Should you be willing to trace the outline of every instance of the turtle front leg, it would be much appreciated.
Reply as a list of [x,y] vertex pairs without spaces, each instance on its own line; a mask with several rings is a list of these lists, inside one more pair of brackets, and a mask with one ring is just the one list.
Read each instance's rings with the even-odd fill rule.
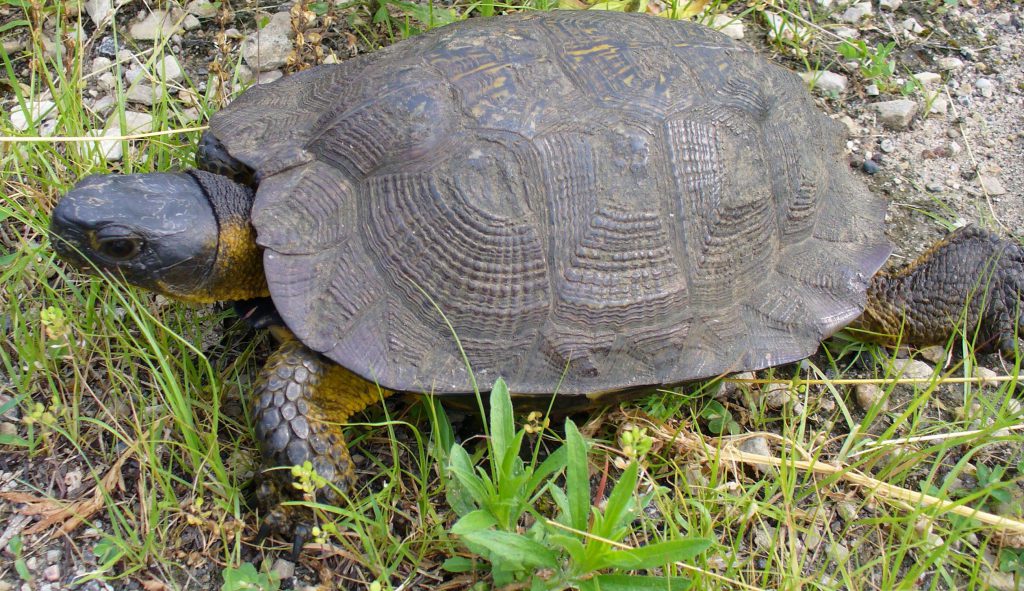
[[[309,515],[295,508],[279,505],[280,501],[304,498],[289,469],[281,469],[310,462],[318,475],[344,492],[355,483],[355,473],[341,427],[348,418],[389,394],[306,347],[284,328],[276,327],[273,332],[282,343],[268,359],[257,381],[254,423],[263,458],[263,470],[257,493],[262,508],[267,511],[260,536],[272,532],[294,535],[293,556],[298,554],[311,529]],[[330,485],[315,490],[317,502],[336,504],[341,498]]]
[[1022,325],[1021,297],[1024,293],[1024,249],[1018,244],[977,227],[966,227],[951,233],[908,266],[893,273],[879,273],[869,287],[866,311],[851,327],[872,333],[869,338],[890,342],[900,341],[918,347],[945,344],[956,331],[961,330],[966,338],[975,339],[980,352],[997,351],[1009,357],[1014,354]]

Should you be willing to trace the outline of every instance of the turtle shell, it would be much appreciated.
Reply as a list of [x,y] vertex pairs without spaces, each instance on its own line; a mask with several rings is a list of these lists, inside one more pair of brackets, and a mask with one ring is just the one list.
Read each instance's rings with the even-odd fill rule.
[[861,314],[868,281],[891,252],[883,232],[885,204],[852,175],[843,153],[843,127],[817,111],[801,79],[730,39],[700,25],[646,16],[592,11],[562,11],[463,21],[337,65],[317,67],[250,90],[213,118],[210,130],[233,156],[253,169],[260,184],[252,213],[272,297],[284,321],[304,343],[336,362],[388,389],[451,393],[488,389],[500,375],[517,394],[583,394],[673,383],[793,361],[812,354],[820,341]]

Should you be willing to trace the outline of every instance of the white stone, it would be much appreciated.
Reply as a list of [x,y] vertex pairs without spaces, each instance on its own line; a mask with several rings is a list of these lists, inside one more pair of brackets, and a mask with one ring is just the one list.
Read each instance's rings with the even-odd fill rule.
[[934,98],[930,98],[928,110],[929,115],[943,116],[947,114],[948,110],[948,101],[944,94],[935,94]]
[[799,74],[808,85],[813,87],[813,89],[826,94],[840,94],[846,91],[848,84],[848,78],[840,74],[825,70],[826,71],[804,72]]
[[138,40],[155,40],[168,37],[182,31],[179,22],[182,16],[180,9],[168,10],[153,10],[142,20],[131,25],[128,32],[132,38]]
[[[119,113],[112,114],[107,120],[104,129],[105,135],[129,135],[145,133],[152,131],[152,125],[153,117],[149,113],[133,111],[124,111],[124,127],[121,126],[121,118]],[[116,131],[116,134],[106,134],[110,131]]]
[[862,410],[868,411],[880,403],[878,410],[884,412],[888,410],[886,396],[886,392],[874,384],[858,384],[855,388],[855,396],[858,404]]
[[996,83],[990,79],[986,78],[981,78],[976,81],[976,86],[983,96],[987,98],[991,98],[993,96]]
[[186,9],[187,12],[199,18],[211,18],[216,16],[219,9],[215,4],[204,0],[193,0],[187,4]]
[[289,12],[280,12],[271,16],[269,22],[260,30],[246,37],[241,46],[241,54],[247,65],[257,71],[266,71],[275,69],[285,65],[293,49],[291,18]]
[[183,28],[187,31],[192,31],[197,29],[202,25],[198,18],[194,15],[190,14],[186,14],[183,19],[182,24]]
[[864,18],[873,14],[872,6],[870,2],[859,2],[847,8],[840,17],[840,20],[848,23],[855,24]]
[[769,26],[767,37],[770,41],[780,39],[794,41],[803,41],[808,35],[806,28],[797,24],[793,20],[768,11],[764,11],[763,15]]
[[901,25],[904,30],[915,34],[919,34],[923,32],[924,28],[919,24],[917,20],[911,17],[904,20]]
[[892,12],[898,10],[902,4],[902,0],[879,0],[879,7],[883,10],[887,10]]
[[980,174],[978,178],[980,185],[987,195],[992,196],[998,196],[1006,194],[1007,191],[997,176],[984,174]]
[[870,84],[865,87],[865,93],[869,96],[880,96],[880,91],[876,84]]
[[113,62],[109,58],[103,57],[96,57],[92,62],[91,69],[91,73],[98,76],[107,71],[112,67]]
[[744,26],[742,22],[739,18],[723,14],[716,14],[713,19],[712,27],[733,39],[740,40],[744,38]]
[[40,100],[38,101],[28,101],[26,104],[27,110],[24,110],[21,105],[17,105],[10,111],[10,118],[12,126],[19,131],[27,131],[30,126],[30,121],[36,124],[39,124],[46,120],[54,119],[58,115],[54,102],[47,100]]
[[895,359],[894,364],[902,377],[912,379],[928,379],[933,376],[934,370],[932,367],[923,361],[916,359]]
[[[117,139],[102,139],[95,142],[86,142],[82,144],[86,156],[92,156],[94,161],[104,160],[109,161],[115,161],[120,160],[123,156],[123,149],[121,140]],[[87,135],[95,137],[115,137],[121,135],[117,130],[91,130]]]
[[916,102],[906,99],[898,99],[900,100],[886,101],[872,104],[871,108],[877,112],[879,121],[884,125],[893,129],[905,129],[909,124],[917,112],[918,107]]
[[139,103],[151,106],[160,100],[164,93],[162,86],[156,86],[146,81],[141,81],[129,87],[126,93],[126,99],[131,102]]
[[172,82],[181,80],[183,77],[183,71],[177,59],[171,55],[165,55],[163,59],[154,64],[153,69],[154,73],[159,79]]
[[97,79],[97,84],[100,89],[105,90],[113,90],[116,85],[116,79],[112,72],[107,71],[100,75]]
[[85,3],[85,9],[95,26],[99,28],[105,25],[114,10],[114,5],[113,0],[87,0]]
[[283,73],[279,70],[272,70],[270,71],[262,72],[257,76],[256,84],[267,84],[283,77]]
[[922,72],[913,74],[912,77],[923,86],[927,87],[936,86],[942,82],[942,77],[940,74],[932,72]]
[[938,66],[940,70],[945,71],[958,70],[964,67],[964,62],[960,59],[956,57],[943,57],[938,60]]
[[843,26],[839,26],[832,30],[835,35],[841,39],[847,40],[852,39],[858,39],[860,36],[860,32],[855,28]]

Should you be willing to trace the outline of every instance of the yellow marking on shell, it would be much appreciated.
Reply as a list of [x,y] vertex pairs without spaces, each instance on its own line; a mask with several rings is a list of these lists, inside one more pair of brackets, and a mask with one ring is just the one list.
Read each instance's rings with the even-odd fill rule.
[[459,81],[466,77],[471,76],[478,73],[501,68],[505,66],[502,64],[497,64],[493,62],[488,62],[468,71],[456,75],[452,77],[452,81]]
[[581,58],[588,55],[607,51],[613,54],[617,54],[617,48],[608,44],[601,44],[590,47],[571,51],[567,54],[575,58]]

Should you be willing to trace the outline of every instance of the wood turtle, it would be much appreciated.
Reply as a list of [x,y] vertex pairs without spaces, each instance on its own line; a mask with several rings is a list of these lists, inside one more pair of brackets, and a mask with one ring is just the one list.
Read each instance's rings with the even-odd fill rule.
[[905,270],[876,274],[892,250],[884,235],[885,202],[870,193],[845,162],[843,128],[816,109],[801,79],[715,31],[687,22],[613,12],[565,11],[465,20],[336,65],[321,66],[249,90],[214,117],[198,148],[196,171],[87,177],[62,199],[52,215],[53,247],[72,265],[115,274],[136,285],[191,303],[272,297],[280,346],[270,357],[255,390],[255,424],[267,467],[311,462],[319,473],[344,488],[355,478],[339,423],[392,391],[430,392],[442,396],[489,389],[500,375],[519,399],[556,396],[557,410],[618,399],[645,386],[672,384],[798,360],[813,353],[821,340],[851,323],[875,335],[921,346],[946,342],[959,327],[985,347],[1012,353],[1016,346],[1024,254],[1019,245],[972,227],[953,233]]

